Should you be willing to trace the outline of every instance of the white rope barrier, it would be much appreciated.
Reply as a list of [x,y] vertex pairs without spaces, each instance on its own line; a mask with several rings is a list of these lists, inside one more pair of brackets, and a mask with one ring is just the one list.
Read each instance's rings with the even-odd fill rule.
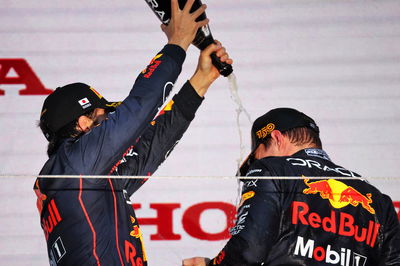
[[293,176],[251,176],[247,177],[225,176],[121,176],[93,175],[30,175],[0,174],[0,180],[3,178],[67,178],[77,178],[100,179],[150,179],[148,178],[155,179],[165,180],[172,179],[233,179],[250,180],[257,179],[264,180],[283,179],[292,180],[313,179],[325,179],[360,180],[369,180],[367,181],[375,180],[396,181],[400,181],[400,177],[386,177],[382,176],[370,177],[330,177],[326,176],[314,177],[309,176],[305,177]]

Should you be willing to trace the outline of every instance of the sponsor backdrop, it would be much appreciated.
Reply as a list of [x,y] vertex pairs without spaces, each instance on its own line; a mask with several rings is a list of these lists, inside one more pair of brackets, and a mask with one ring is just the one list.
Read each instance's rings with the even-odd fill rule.
[[[399,204],[400,194],[398,187],[400,145],[398,138],[400,131],[400,3],[396,1],[282,1],[209,0],[207,12],[214,37],[222,41],[235,61],[234,68],[242,101],[253,119],[272,108],[286,106],[297,108],[314,117],[320,127],[324,148],[335,162],[365,176]],[[45,241],[40,226],[32,189],[34,178],[46,159],[46,142],[36,124],[44,97],[57,86],[77,81],[88,83],[98,90],[109,100],[120,100],[126,96],[136,76],[162,47],[167,40],[159,28],[159,22],[143,0],[31,1],[2,1],[0,9],[0,175],[0,199],[2,203],[0,218],[0,265],[46,265]],[[131,198],[141,220],[150,265],[180,265],[181,258],[194,255],[215,256],[228,237],[228,229],[232,224],[238,192],[237,180],[230,178],[235,173],[240,152],[239,137],[236,121],[235,105],[230,98],[227,79],[221,78],[213,85],[189,130],[169,158],[150,181]],[[189,49],[182,73],[175,87],[175,93],[194,71],[199,51],[193,47]],[[242,116],[240,120],[246,153],[248,152],[250,123]],[[24,177],[9,177],[12,175],[28,175]],[[176,176],[167,180],[162,176]]]

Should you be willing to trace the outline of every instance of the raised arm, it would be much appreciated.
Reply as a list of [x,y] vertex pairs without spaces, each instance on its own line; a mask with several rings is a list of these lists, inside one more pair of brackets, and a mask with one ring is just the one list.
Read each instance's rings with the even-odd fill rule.
[[189,12],[192,1],[188,1],[184,9],[180,11],[177,5],[177,0],[172,0],[175,11],[170,23],[165,29],[168,33],[168,43],[151,61],[145,70],[140,73],[129,95],[116,110],[115,112],[109,114],[108,119],[101,124],[101,126],[94,128],[88,134],[83,136],[73,145],[71,149],[64,151],[70,155],[74,154],[78,156],[66,156],[70,158],[79,158],[80,160],[70,164],[76,166],[75,171],[81,174],[108,174],[110,169],[120,160],[122,155],[135,139],[142,135],[149,122],[153,119],[164,102],[177,78],[181,71],[181,68],[186,55],[185,51],[192,41],[198,28],[206,24],[207,21],[196,22],[197,14],[204,12],[205,6],[201,7],[198,12],[191,13]]
[[[120,165],[112,175],[152,175],[158,167],[167,157],[186,131],[196,112],[204,98],[203,97],[211,84],[220,74],[211,63],[210,54],[214,52],[224,61],[232,62],[224,48],[218,43],[207,48],[200,54],[198,66],[196,71],[192,78],[184,84],[182,88],[166,106],[156,119],[150,123],[144,133],[122,160]],[[122,180],[126,184],[122,186],[127,190],[130,195],[140,187],[144,182],[144,180]]]

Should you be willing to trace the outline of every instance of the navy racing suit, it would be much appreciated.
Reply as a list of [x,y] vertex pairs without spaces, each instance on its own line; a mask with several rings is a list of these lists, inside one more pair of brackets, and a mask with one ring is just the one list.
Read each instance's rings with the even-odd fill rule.
[[[108,114],[108,119],[78,139],[66,139],[54,154],[48,160],[39,175],[151,175],[164,160],[186,130],[202,100],[196,93],[188,81],[178,93],[159,113],[157,117],[153,120],[169,93],[180,72],[185,56],[184,49],[174,45],[166,45],[162,51],[151,61],[149,65],[138,77],[129,95],[115,111]],[[140,231],[134,211],[129,200],[131,195],[142,185],[145,180],[137,179],[110,178],[106,179],[82,178],[38,178],[33,188],[38,197],[37,203],[41,218],[41,225],[44,230],[49,258],[51,265],[148,265]]]
[[[235,226],[231,230],[231,237],[218,256],[211,260],[209,265],[224,265],[228,266],[243,265],[328,265],[355,266],[400,265],[400,235],[399,222],[391,199],[366,181],[356,177],[358,175],[333,163],[325,152],[319,149],[304,149],[291,156],[283,157],[266,157],[254,162],[247,171],[247,176],[280,176],[284,177],[303,176],[305,179],[286,179],[282,178],[260,179],[243,179],[242,197]],[[323,177],[318,180],[311,177]],[[328,177],[340,177],[332,179]]]

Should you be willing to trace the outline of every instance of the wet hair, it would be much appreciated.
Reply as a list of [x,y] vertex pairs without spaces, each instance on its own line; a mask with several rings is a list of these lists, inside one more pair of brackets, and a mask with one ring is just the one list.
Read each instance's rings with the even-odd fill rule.
[[[319,134],[310,128],[306,127],[297,127],[299,128],[295,128],[282,132],[283,135],[287,137],[291,143],[297,146],[300,146],[306,144],[310,144],[310,146],[312,146],[316,148],[322,149],[322,143],[320,139]],[[264,144],[268,149],[271,144],[271,138],[269,137],[264,143]]]
[[[52,133],[45,123],[43,121],[39,121],[38,125],[42,131],[43,132],[49,132],[50,136],[48,145],[47,149],[47,153],[49,157],[55,153],[64,139],[71,138],[76,139],[85,133],[77,129],[78,119],[80,118],[77,118],[64,126],[56,132]],[[82,115],[92,118],[93,120],[94,116],[95,110],[92,110]]]

